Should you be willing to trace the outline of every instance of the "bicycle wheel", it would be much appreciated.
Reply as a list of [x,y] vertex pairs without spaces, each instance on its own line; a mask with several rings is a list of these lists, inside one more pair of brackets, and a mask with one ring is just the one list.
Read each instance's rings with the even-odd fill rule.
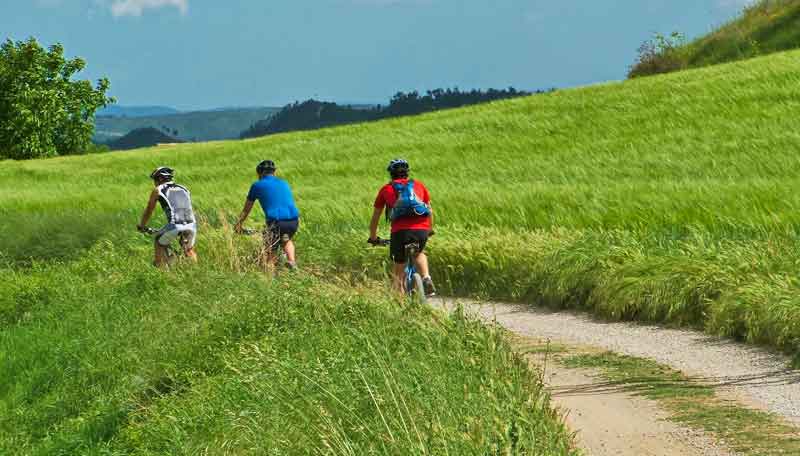
[[414,273],[411,281],[413,286],[410,291],[410,295],[414,301],[420,304],[427,304],[427,298],[425,294],[424,286],[422,278],[419,273]]
[[165,255],[168,268],[169,267],[174,267],[178,261],[178,255],[172,247],[171,245],[166,247]]

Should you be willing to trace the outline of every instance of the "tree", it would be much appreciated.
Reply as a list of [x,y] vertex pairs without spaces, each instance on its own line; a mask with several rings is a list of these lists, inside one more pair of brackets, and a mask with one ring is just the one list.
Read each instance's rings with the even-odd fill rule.
[[7,39],[0,47],[0,158],[23,159],[47,157],[69,154],[83,153],[90,149],[94,126],[94,116],[97,109],[113,103],[115,99],[105,96],[110,84],[106,78],[100,79],[95,87],[87,80],[71,81],[72,77],[84,69],[85,61],[80,58],[68,60],[64,58],[64,48],[58,43],[45,50],[33,37],[25,41],[14,42]]

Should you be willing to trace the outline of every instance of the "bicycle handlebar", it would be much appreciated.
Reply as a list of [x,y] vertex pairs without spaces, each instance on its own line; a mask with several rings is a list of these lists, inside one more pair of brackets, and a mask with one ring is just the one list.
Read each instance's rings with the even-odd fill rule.
[[143,227],[139,229],[140,232],[147,235],[153,235],[158,233],[160,231],[150,227]]

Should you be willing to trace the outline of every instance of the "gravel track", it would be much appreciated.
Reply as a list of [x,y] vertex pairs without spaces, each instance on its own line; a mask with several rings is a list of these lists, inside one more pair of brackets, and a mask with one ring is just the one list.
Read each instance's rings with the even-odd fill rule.
[[[585,314],[565,311],[555,312],[522,305],[495,303],[482,303],[466,300],[459,300],[467,310],[486,320],[494,319],[505,328],[522,335],[569,344],[588,345],[627,355],[652,359],[678,370],[701,382],[718,387],[720,391],[731,394],[745,403],[783,417],[795,425],[800,425],[800,370],[790,369],[790,358],[760,348],[710,336],[696,331],[672,329],[643,324],[597,321]],[[447,308],[454,308],[454,301],[449,300],[436,303]]]

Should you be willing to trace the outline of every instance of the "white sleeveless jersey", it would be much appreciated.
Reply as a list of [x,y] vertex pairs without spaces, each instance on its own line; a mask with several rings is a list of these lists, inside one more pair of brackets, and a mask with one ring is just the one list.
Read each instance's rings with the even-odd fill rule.
[[157,189],[159,196],[159,202],[165,213],[168,223],[175,224],[187,224],[195,222],[190,193],[185,187],[178,185],[173,182],[168,182],[158,186]]

